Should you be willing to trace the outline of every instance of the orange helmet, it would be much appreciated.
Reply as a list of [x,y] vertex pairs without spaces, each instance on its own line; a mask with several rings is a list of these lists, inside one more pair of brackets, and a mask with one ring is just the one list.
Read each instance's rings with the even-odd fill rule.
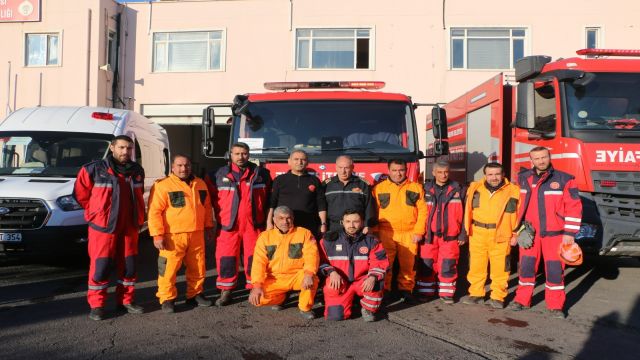
[[566,245],[568,244],[561,243],[558,250],[559,255],[561,259],[566,265],[575,266],[582,264],[583,260],[583,255],[581,250],[578,244],[574,242],[574,243]]

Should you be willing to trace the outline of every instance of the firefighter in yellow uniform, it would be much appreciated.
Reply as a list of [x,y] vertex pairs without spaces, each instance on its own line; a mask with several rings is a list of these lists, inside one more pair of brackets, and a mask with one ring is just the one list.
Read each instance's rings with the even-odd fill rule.
[[414,267],[418,244],[424,236],[428,210],[424,197],[424,191],[421,185],[407,179],[407,166],[405,161],[400,159],[393,159],[388,162],[389,175],[387,179],[377,184],[373,190],[373,196],[376,202],[378,210],[378,224],[374,230],[386,250],[390,265],[389,274],[385,278],[385,290],[390,291],[391,287],[393,263],[397,255],[399,261],[398,288],[401,296],[405,302],[412,303],[416,301],[412,294],[415,283],[415,272]]
[[255,247],[251,269],[251,276],[253,287],[249,296],[249,301],[252,305],[259,306],[272,305],[273,310],[281,310],[284,302],[289,291],[300,291],[298,307],[303,318],[309,320],[316,317],[312,310],[318,285],[318,279],[316,275],[319,265],[319,255],[316,241],[310,231],[301,227],[293,227],[293,211],[285,206],[280,206],[274,209],[273,218],[275,228],[262,232],[259,236]]
[[517,212],[520,194],[519,187],[505,178],[502,165],[498,163],[489,163],[484,166],[483,171],[485,175],[484,179],[471,183],[467,192],[465,208],[464,223],[469,239],[470,267],[467,277],[470,284],[469,289],[469,296],[462,300],[465,304],[478,304],[484,302],[488,262],[490,267],[491,289],[489,305],[500,310],[504,307],[504,300],[507,295],[508,281],[510,270],[510,247],[515,237],[514,231],[517,225]]
[[154,246],[159,249],[158,268],[158,289],[157,296],[162,306],[162,311],[168,313],[174,313],[174,302],[177,296],[177,290],[175,285],[176,274],[184,261],[186,268],[187,292],[187,303],[196,306],[211,306],[211,302],[202,295],[205,276],[205,231],[208,238],[212,238],[214,225],[212,207],[206,184],[203,180],[192,175],[190,159],[184,155],[175,155],[172,160],[171,173],[167,178],[157,181],[152,188],[149,200],[148,221],[150,234],[153,238]]

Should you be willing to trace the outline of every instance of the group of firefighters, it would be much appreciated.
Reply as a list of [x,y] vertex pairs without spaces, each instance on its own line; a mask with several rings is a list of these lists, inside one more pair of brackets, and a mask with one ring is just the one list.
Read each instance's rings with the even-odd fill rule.
[[[221,291],[216,306],[228,305],[237,284],[241,252],[250,304],[280,310],[290,291],[299,291],[298,307],[303,318],[314,319],[312,310],[317,289],[322,286],[326,320],[349,319],[354,298],[359,296],[362,319],[373,322],[384,300],[392,294],[392,272],[394,261],[398,262],[397,293],[407,304],[439,297],[446,304],[454,304],[461,244],[469,243],[469,294],[461,301],[466,304],[484,303],[488,267],[491,281],[488,305],[502,310],[508,291],[511,246],[519,246],[519,284],[509,308],[515,311],[529,309],[540,259],[544,258],[546,306],[553,317],[564,317],[565,292],[563,275],[565,264],[558,249],[573,244],[581,222],[582,208],[573,176],[552,168],[549,150],[540,146],[529,151],[533,167],[518,174],[518,185],[508,181],[501,164],[493,162],[483,166],[484,178],[466,187],[449,179],[449,163],[442,161],[434,162],[432,179],[423,185],[407,179],[407,163],[400,158],[388,161],[388,176],[373,187],[354,174],[354,162],[348,155],[339,156],[336,161],[336,176],[322,182],[312,173],[307,172],[308,158],[303,150],[293,150],[288,159],[290,171],[271,180],[268,170],[249,161],[250,148],[242,142],[231,146],[228,164],[202,179],[192,175],[190,159],[184,155],[173,155],[170,175],[154,184],[148,200],[148,226],[154,245],[158,250],[158,298],[163,312],[173,313],[177,296],[176,275],[184,263],[186,269],[187,303],[193,306],[212,306],[213,302],[202,295],[205,273],[205,242],[215,239],[216,287]],[[116,291],[118,308],[129,313],[144,313],[144,308],[134,302],[135,260],[138,249],[138,232],[144,221],[144,169],[131,160],[133,141],[126,136],[118,136],[110,143],[110,157],[82,166],[73,193],[84,210],[89,226],[89,247],[90,265],[88,287],[89,317],[95,321],[105,318],[105,302],[110,273],[115,269],[118,279]]]

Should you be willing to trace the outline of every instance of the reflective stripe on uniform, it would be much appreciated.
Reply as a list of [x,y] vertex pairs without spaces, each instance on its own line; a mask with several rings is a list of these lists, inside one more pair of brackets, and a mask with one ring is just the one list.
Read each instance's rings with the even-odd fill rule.
[[349,260],[349,257],[347,256],[328,256],[328,260]]
[[581,218],[568,217],[564,217],[565,221],[569,221],[574,222],[581,223]]
[[433,293],[437,290],[430,288],[420,288],[416,290],[420,293]]
[[266,188],[266,184],[254,184],[252,187],[252,188],[257,189],[262,188]]
[[366,195],[362,192],[348,191],[330,191],[325,193],[325,196],[335,194],[347,193],[350,194],[356,194],[364,196]]
[[119,280],[117,281],[120,285],[121,284],[125,286],[134,286],[135,284],[135,282],[133,281],[127,281]]
[[375,301],[381,301],[384,299],[381,297],[373,297],[366,295],[364,295],[364,298],[368,300]]
[[235,284],[235,282],[222,282],[216,281],[216,285],[223,286],[234,286]]
[[454,286],[457,284],[454,282],[447,283],[441,282],[439,282],[438,285],[441,286]]
[[218,190],[235,191],[236,190],[235,187],[229,186],[220,186],[222,187],[218,187]]
[[535,283],[532,283],[519,281],[519,285],[522,286],[535,286]]
[[439,289],[439,292],[442,293],[451,293],[451,294],[455,293],[455,290],[453,289]]
[[550,290],[562,290],[566,288],[562,285],[558,286],[552,286],[545,284],[545,287]]
[[113,184],[109,183],[96,183],[95,182],[94,187],[111,188],[113,187]]
[[354,256],[353,259],[356,260],[367,260],[370,258],[367,256]]
[[556,190],[546,190],[548,191],[544,191],[544,195],[562,195],[563,193],[562,191]]
[[579,230],[580,228],[581,227],[577,225],[573,225],[565,224],[564,228],[567,229],[575,230]]
[[416,284],[422,286],[433,286],[437,283],[433,282],[426,282],[416,281]]
[[91,290],[102,290],[108,288],[108,284],[104,284],[106,285],[88,285],[88,289]]

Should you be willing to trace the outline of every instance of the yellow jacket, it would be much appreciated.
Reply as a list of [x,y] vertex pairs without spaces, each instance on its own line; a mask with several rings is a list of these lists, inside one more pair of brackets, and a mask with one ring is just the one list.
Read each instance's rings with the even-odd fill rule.
[[372,193],[377,203],[379,227],[404,232],[411,232],[417,235],[424,235],[428,212],[426,203],[424,199],[424,190],[421,184],[407,180],[399,185],[387,179],[374,186]]
[[[473,237],[473,230],[480,228],[484,236],[494,237],[497,242],[510,241],[518,221],[517,211],[520,199],[520,190],[518,186],[509,182],[505,177],[505,184],[492,194],[489,191],[484,185],[485,179],[471,183],[467,191],[464,219],[464,225],[468,235]],[[480,225],[473,226],[473,221],[487,225],[494,228],[489,229]]]
[[213,212],[209,194],[205,182],[201,179],[195,176],[189,185],[171,173],[168,177],[157,181],[153,186],[149,197],[148,216],[149,233],[152,236],[200,231],[213,227]]
[[272,277],[276,278],[282,275],[295,275],[299,270],[304,269],[305,274],[314,275],[317,273],[319,265],[319,255],[316,242],[311,232],[305,228],[299,227],[294,227],[288,233],[283,234],[276,228],[264,231],[259,236],[254,249],[253,262],[251,268],[251,276],[253,287],[261,287],[267,277]]

